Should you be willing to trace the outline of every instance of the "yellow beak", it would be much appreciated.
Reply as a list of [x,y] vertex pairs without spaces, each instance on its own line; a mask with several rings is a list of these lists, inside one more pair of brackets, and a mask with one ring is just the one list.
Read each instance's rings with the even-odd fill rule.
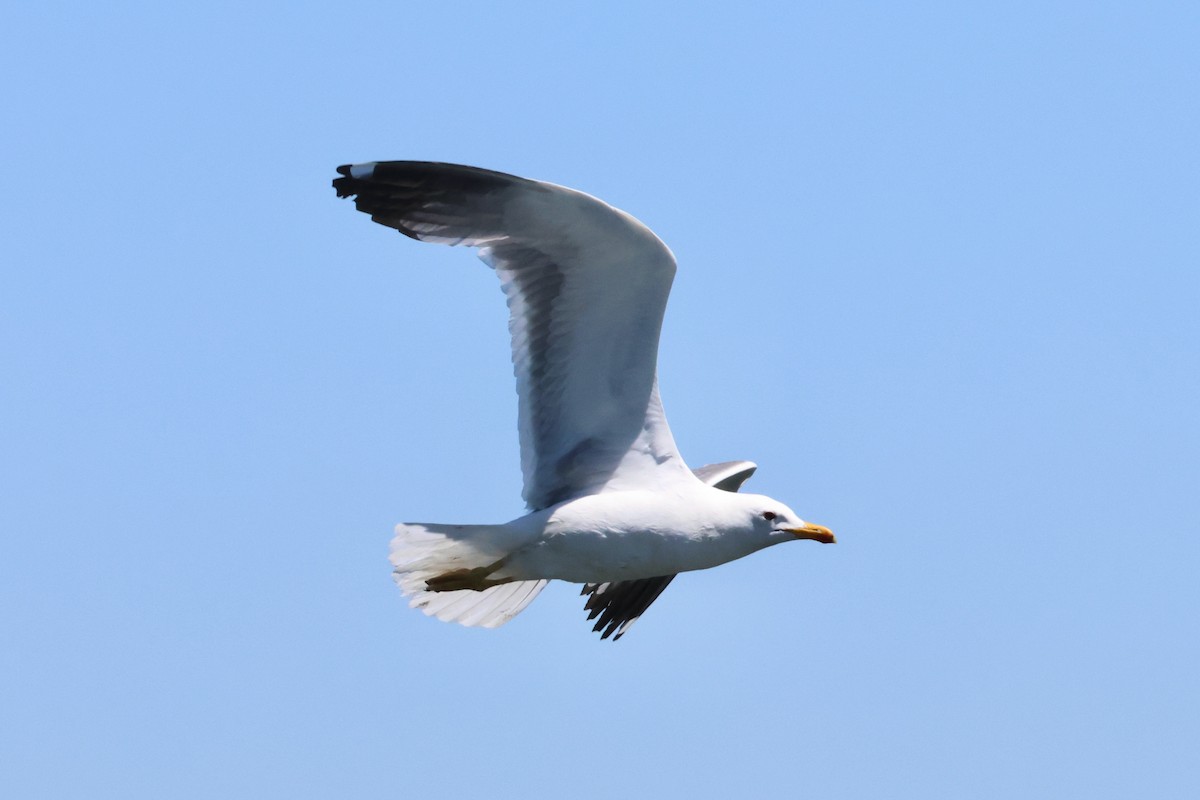
[[836,538],[832,531],[824,526],[813,524],[807,524],[801,527],[786,529],[785,530],[800,539],[805,539],[812,540],[827,544],[836,543]]

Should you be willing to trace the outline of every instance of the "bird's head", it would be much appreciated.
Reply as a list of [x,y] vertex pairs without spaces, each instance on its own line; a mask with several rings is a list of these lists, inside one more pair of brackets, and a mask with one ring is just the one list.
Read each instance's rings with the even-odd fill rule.
[[783,541],[789,539],[806,539],[828,544],[837,542],[834,534],[826,527],[807,522],[784,504],[763,495],[740,494],[736,496],[743,500],[743,513],[749,513],[755,532],[760,532],[777,541]]

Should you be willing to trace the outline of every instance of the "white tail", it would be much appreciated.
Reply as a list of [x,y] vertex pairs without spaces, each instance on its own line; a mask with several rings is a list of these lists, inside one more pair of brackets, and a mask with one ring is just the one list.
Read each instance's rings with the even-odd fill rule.
[[415,593],[410,602],[410,606],[442,621],[453,622],[466,626],[493,628],[503,625],[523,610],[540,592],[549,581],[539,580],[506,583],[479,592],[471,589],[436,592],[423,591]]
[[427,582],[458,573],[480,572],[480,579],[485,581],[488,568],[498,565],[508,553],[502,546],[504,526],[475,525],[402,524],[396,527],[396,534],[391,543],[390,560],[394,567],[394,578],[404,594],[411,597],[410,606],[440,620],[470,626],[494,628],[504,624],[523,610],[547,584],[547,580],[518,581],[499,584],[482,589],[455,589],[447,591],[430,591]]

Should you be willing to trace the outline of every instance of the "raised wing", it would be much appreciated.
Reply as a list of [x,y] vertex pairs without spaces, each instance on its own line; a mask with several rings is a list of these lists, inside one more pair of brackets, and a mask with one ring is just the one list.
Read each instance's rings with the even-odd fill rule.
[[673,255],[653,233],[632,217],[588,195],[562,187],[472,167],[426,162],[374,162],[337,168],[342,177],[332,181],[340,197],[356,196],[356,207],[377,221],[420,241],[479,247],[479,256],[497,272],[508,300],[514,369],[519,397],[519,425],[525,501],[531,509],[543,508],[574,497],[625,487],[651,489],[693,478],[679,454],[664,415],[657,391],[656,363],[660,326],[675,268]]
[[[584,584],[581,594],[588,597],[585,606],[590,621],[599,617],[593,628],[604,640],[612,636],[614,641],[618,640],[661,594],[676,576],[669,575],[628,581]],[[695,476],[710,486],[730,492],[737,492],[741,486],[757,469],[757,465],[749,461],[732,461],[703,466],[692,471]]]

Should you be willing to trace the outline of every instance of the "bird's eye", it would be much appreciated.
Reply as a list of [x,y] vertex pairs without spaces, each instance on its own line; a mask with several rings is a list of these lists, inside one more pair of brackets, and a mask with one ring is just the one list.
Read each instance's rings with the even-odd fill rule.
[[766,511],[762,513],[763,518],[769,521],[774,520],[777,516],[775,512],[770,511]]

